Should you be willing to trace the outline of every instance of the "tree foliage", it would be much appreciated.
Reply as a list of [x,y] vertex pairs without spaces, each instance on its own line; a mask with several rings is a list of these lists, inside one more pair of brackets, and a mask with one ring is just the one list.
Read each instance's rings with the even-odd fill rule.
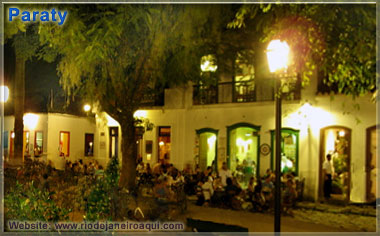
[[253,30],[259,33],[261,42],[267,42],[275,38],[286,40],[293,51],[295,67],[302,75],[304,82],[308,82],[310,76],[316,68],[325,76],[324,82],[329,86],[336,85],[340,93],[353,95],[354,97],[375,91],[376,83],[376,4],[357,4],[353,5],[345,4],[261,4],[259,5],[243,5],[237,13],[234,20],[228,26],[234,28],[243,28],[251,25],[255,26]]
[[58,68],[61,84],[68,95],[80,94],[95,102],[99,102],[101,109],[109,114],[120,123],[122,130],[122,151],[123,157],[121,177],[121,185],[125,186],[126,176],[128,175],[128,186],[134,186],[135,158],[136,154],[135,145],[135,122],[132,114],[140,107],[146,94],[153,94],[172,84],[180,85],[200,74],[199,62],[200,58],[199,50],[202,40],[201,35],[208,32],[201,26],[207,24],[212,31],[209,14],[211,6],[206,7],[178,5],[79,5],[75,6],[67,6],[70,15],[64,26],[40,25],[40,38],[42,43],[61,53]]

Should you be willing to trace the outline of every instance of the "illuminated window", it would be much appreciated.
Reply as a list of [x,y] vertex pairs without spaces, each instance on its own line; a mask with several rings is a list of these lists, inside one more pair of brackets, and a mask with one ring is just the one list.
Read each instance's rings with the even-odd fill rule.
[[34,156],[40,156],[43,152],[43,132],[41,131],[36,131],[35,134],[34,152]]
[[60,152],[60,156],[69,156],[70,142],[70,132],[62,131],[60,131],[59,148]]
[[158,142],[159,146],[158,151],[159,149],[158,156],[159,160],[163,160],[166,159],[167,161],[170,160],[171,141],[170,136],[171,128],[169,127],[159,127],[159,133]]
[[[260,172],[259,168],[260,168],[259,150],[260,142],[260,126],[256,126],[248,123],[239,123],[234,125],[227,127],[227,137],[228,141],[227,152],[227,156],[230,158],[227,158],[228,164],[231,171],[236,173],[239,177],[237,179],[243,188],[247,187],[250,177],[258,177]],[[218,162],[218,167],[221,167]]]
[[90,134],[86,133],[85,136],[85,156],[94,156],[94,134]]
[[[289,173],[293,172],[298,174],[298,164],[299,160],[298,156],[299,144],[299,131],[288,128],[283,128],[281,132],[281,171],[284,173]],[[272,151],[271,154],[271,167],[274,171],[275,143],[275,131],[272,129],[271,134]]]

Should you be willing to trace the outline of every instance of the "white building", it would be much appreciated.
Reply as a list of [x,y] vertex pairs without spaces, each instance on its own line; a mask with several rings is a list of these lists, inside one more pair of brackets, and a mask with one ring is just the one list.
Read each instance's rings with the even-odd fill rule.
[[[186,164],[197,165],[203,169],[215,162],[218,169],[225,160],[232,171],[236,170],[237,165],[246,164],[258,175],[262,176],[273,165],[275,116],[275,107],[271,88],[267,88],[257,80],[255,84],[250,84],[251,80],[239,80],[235,76],[235,81],[219,82],[215,87],[198,85],[165,90],[164,105],[147,107],[136,114],[148,118],[154,125],[153,130],[145,132],[143,136],[138,142],[138,152],[145,162],[152,165],[167,156],[177,168],[182,169]],[[376,104],[372,102],[370,96],[362,97],[355,99],[342,95],[335,95],[332,100],[329,95],[316,95],[318,91],[318,80],[314,79],[309,86],[294,95],[292,100],[282,102],[283,120],[282,164],[284,169],[295,173],[301,178],[305,178],[305,197],[317,200],[322,194],[321,166],[327,153],[333,154],[333,161],[336,175],[334,182],[334,197],[353,202],[363,202],[372,201],[376,195],[376,173],[378,169],[376,162],[377,153]],[[47,113],[48,114],[27,114],[25,120],[25,155],[41,156],[58,164],[63,154],[70,160],[96,160],[105,166],[111,156],[116,155],[121,159],[121,130],[117,122],[104,113],[97,114],[96,118]],[[5,129],[4,142],[6,158],[11,158],[12,144],[13,117],[5,117],[4,125]]]
[[[61,160],[64,155],[66,160],[76,161],[80,159],[87,160],[94,159],[94,136],[96,128],[94,118],[88,117],[81,117],[72,115],[56,113],[28,113],[24,115],[24,156],[44,160],[50,160],[54,163],[56,168],[63,169]],[[14,116],[6,116],[4,119],[4,128],[3,143],[5,160],[9,160],[13,157],[14,141],[14,135],[13,131],[14,125]]]

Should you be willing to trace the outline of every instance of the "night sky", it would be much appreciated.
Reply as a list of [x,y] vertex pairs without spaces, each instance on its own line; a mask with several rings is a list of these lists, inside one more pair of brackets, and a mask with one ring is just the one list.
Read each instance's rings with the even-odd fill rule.
[[[70,105],[66,108],[64,107],[65,103],[65,95],[63,90],[60,86],[56,68],[57,66],[57,61],[52,63],[48,63],[45,61],[34,58],[26,62],[25,81],[25,113],[30,112],[47,112],[50,104],[50,98],[51,90],[53,90],[54,100],[54,109],[49,109],[53,112],[62,112],[80,115],[82,114],[82,103],[78,97],[75,101],[71,101]],[[14,50],[9,43],[4,45],[4,83],[9,87],[10,93],[10,97],[5,106],[4,114],[9,115],[13,114],[13,104],[14,98],[12,97],[15,93],[12,93],[14,85],[15,59]]]

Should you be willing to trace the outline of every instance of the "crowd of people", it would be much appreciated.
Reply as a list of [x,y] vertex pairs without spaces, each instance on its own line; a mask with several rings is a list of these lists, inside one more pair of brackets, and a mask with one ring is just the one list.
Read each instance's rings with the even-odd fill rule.
[[[164,159],[151,167],[149,163],[144,163],[140,158],[137,163],[136,174],[136,178],[137,186],[141,188],[148,187],[148,193],[154,196],[157,200],[163,202],[174,201],[178,198],[178,194],[182,193],[186,196],[195,196],[197,205],[202,206],[209,206],[227,208],[239,210],[264,211],[273,209],[274,203],[275,175],[269,168],[265,175],[260,178],[256,178],[256,176],[250,176],[248,184],[243,184],[236,171],[232,172],[228,169],[227,164],[224,162],[219,170],[216,170],[215,165],[209,166],[203,171],[196,165],[194,169],[188,163],[182,171],[181,171]],[[50,160],[45,166],[39,181],[42,188],[49,189],[49,180],[55,176],[59,177],[57,179],[66,183],[76,183],[80,177],[84,176],[94,180],[99,177],[104,175],[104,169],[96,160],[85,163],[80,159],[74,162],[66,161],[64,170],[56,170]],[[286,173],[281,176],[282,201],[283,211],[291,215],[293,206],[300,193],[299,184],[300,182],[295,173]]]
[[[257,211],[264,211],[273,209],[274,201],[275,175],[269,168],[263,177],[258,179],[254,176],[250,176],[247,187],[243,188],[239,178],[236,172],[232,173],[228,168],[226,163],[224,162],[221,169],[217,171],[211,166],[207,167],[203,172],[197,165],[193,170],[189,164],[181,171],[176,168],[164,160],[156,164],[151,168],[149,163],[144,163],[139,159],[137,166],[137,182],[139,186],[144,185],[148,185],[155,197],[163,201],[168,199],[172,199],[176,194],[174,190],[178,185],[183,186],[184,191],[187,196],[196,196],[196,204],[202,206],[209,206]],[[298,186],[299,180],[295,173],[287,173],[281,176],[282,201],[283,211],[288,214],[292,215],[292,209],[298,196],[299,192]]]

